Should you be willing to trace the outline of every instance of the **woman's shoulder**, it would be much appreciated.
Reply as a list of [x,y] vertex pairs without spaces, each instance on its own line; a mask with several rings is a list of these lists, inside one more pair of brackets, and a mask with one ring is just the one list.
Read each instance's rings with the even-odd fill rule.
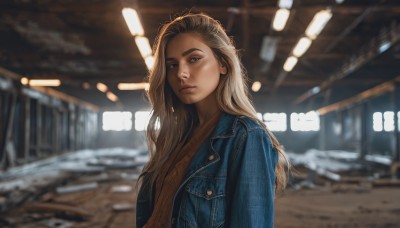
[[237,127],[240,128],[245,128],[243,129],[247,131],[260,130],[265,130],[265,127],[261,125],[258,121],[253,118],[246,116],[237,116],[238,120],[238,124]]

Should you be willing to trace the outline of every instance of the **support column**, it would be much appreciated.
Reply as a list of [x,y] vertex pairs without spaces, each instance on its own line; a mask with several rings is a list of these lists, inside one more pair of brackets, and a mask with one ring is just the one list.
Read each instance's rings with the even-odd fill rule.
[[42,115],[42,106],[39,101],[37,101],[36,106],[36,147],[35,147],[37,158],[41,158],[42,156],[42,136],[43,132]]
[[10,93],[8,97],[9,97],[9,99],[5,121],[5,127],[3,131],[3,138],[1,139],[0,152],[2,156],[1,161],[1,163],[4,169],[6,169],[15,165],[16,156],[14,144],[12,140],[12,136],[14,119],[16,105],[17,99],[16,94]]
[[319,138],[320,150],[322,151],[326,150],[326,121],[327,115],[322,115],[324,116],[320,116],[320,129]]
[[24,113],[23,118],[24,116],[24,122],[23,141],[23,148],[24,158],[24,162],[26,165],[29,161],[30,144],[30,130],[31,120],[30,122],[31,114],[31,100],[30,98],[26,96],[24,99],[25,104],[24,105]]
[[400,84],[398,81],[395,85],[395,89],[393,93],[394,99],[393,98],[394,104],[394,126],[395,124],[394,130],[394,134],[395,144],[392,155],[392,161],[395,162],[400,162],[400,141],[399,122],[398,118],[399,118],[397,114],[400,110]]
[[368,133],[369,128],[368,127],[370,122],[368,118],[369,117],[368,113],[368,104],[369,103],[365,102],[361,105],[361,110],[360,114],[361,118],[361,131],[360,144],[361,142],[360,149],[360,157],[358,157],[362,160],[365,160],[365,157],[368,153],[369,146]]

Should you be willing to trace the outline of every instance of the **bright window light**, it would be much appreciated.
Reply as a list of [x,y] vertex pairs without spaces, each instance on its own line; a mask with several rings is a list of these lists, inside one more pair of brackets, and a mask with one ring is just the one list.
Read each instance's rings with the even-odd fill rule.
[[397,113],[398,126],[398,130],[400,133],[400,111],[398,112]]
[[262,113],[257,112],[257,118],[262,121],[263,119]]
[[108,111],[104,112],[103,113],[103,122],[102,129],[105,131],[130,131],[132,128],[132,113],[130,112],[109,111]]
[[290,11],[286,9],[278,9],[276,13],[274,18],[272,26],[274,30],[278,31],[282,31],[284,28],[289,17],[290,13]]
[[291,125],[291,130],[294,131],[319,131],[320,127],[320,121],[318,113],[314,111],[309,111],[311,112],[303,113],[292,113],[290,117]]
[[280,131],[282,132],[287,130],[287,115],[284,113],[265,113],[263,116],[263,118],[264,122],[271,131]]
[[139,111],[135,112],[135,130],[138,131],[144,131],[146,128],[150,119],[150,111]]
[[373,114],[373,129],[375,132],[379,132],[383,131],[383,122],[382,113],[380,112],[376,112],[374,113]]
[[[392,111],[387,111],[385,112],[377,112],[373,113],[373,130],[376,132],[383,132],[381,131],[389,132],[393,132],[395,129],[394,116],[394,112]],[[398,128],[400,132],[400,112],[397,112],[398,124]]]
[[389,132],[394,131],[394,112],[390,111],[387,111],[383,113],[384,124],[383,125],[385,131]]

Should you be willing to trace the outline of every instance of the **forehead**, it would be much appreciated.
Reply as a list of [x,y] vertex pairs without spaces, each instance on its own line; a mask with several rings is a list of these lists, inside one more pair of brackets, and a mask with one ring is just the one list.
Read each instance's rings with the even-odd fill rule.
[[201,50],[204,52],[211,52],[211,50],[200,35],[196,33],[183,33],[176,36],[169,41],[166,47],[166,53],[167,57],[176,57],[181,56],[182,53],[191,48],[196,48]]

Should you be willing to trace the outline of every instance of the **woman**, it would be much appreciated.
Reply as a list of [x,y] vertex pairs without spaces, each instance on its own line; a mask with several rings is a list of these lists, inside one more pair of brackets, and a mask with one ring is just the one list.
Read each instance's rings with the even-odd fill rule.
[[273,227],[274,211],[274,192],[284,188],[286,180],[284,165],[285,155],[281,146],[275,138],[257,118],[255,110],[247,94],[247,88],[245,84],[245,75],[234,46],[222,27],[217,21],[204,14],[186,14],[163,26],[157,39],[155,54],[155,63],[149,77],[150,86],[148,93],[153,109],[147,131],[148,141],[151,158],[141,174],[142,183],[137,202],[137,227]]

